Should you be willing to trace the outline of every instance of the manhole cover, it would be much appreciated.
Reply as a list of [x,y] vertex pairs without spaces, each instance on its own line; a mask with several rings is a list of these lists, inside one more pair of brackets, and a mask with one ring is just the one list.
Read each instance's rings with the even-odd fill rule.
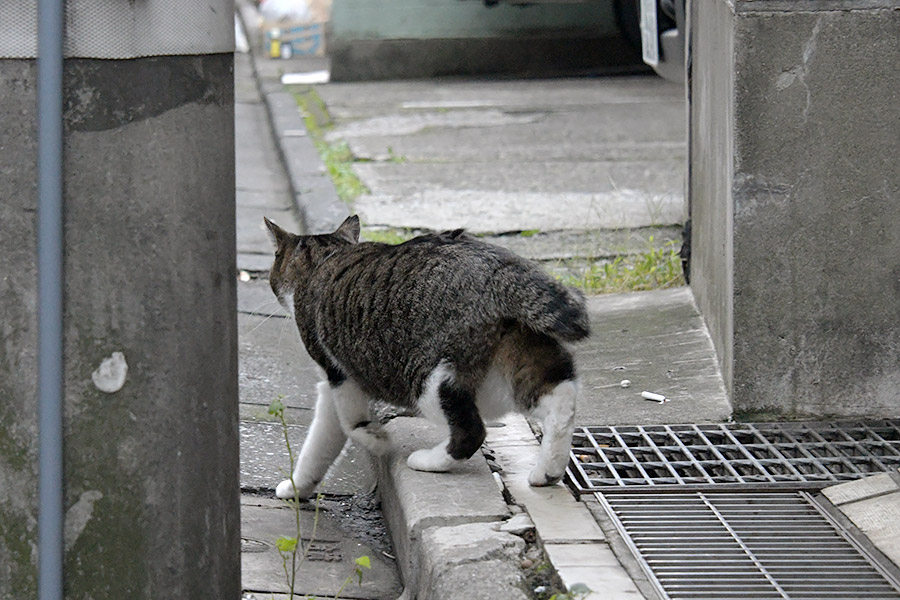
[[711,489],[743,487],[751,483],[755,489],[766,488],[814,489],[900,467],[900,420],[880,420],[876,421],[835,422],[740,423],[601,427],[576,428],[567,476],[568,484],[580,493],[632,487]]
[[595,494],[658,591],[665,599],[846,599],[899,599],[900,594],[888,574],[862,554],[856,545],[814,506],[808,495],[802,492],[777,492],[723,493],[694,491],[658,493],[612,492]]

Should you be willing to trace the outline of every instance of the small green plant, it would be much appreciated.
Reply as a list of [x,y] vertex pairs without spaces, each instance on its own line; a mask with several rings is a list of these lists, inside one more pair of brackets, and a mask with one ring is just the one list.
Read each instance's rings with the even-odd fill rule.
[[388,162],[399,164],[407,163],[407,158],[403,156],[395,154],[394,149],[390,146],[387,147],[388,157]]
[[582,288],[585,292],[594,294],[639,291],[676,287],[684,284],[680,257],[675,247],[675,242],[670,242],[659,248],[652,247],[654,239],[651,235],[648,241],[648,248],[645,252],[632,256],[618,256],[609,261],[595,262],[586,268],[580,276],[569,275],[562,278],[566,284]]
[[334,143],[330,144],[324,141],[317,141],[316,146],[325,164],[326,169],[334,184],[339,197],[346,203],[350,203],[362,194],[368,193],[368,189],[362,182],[353,170],[354,158],[346,142]]
[[[289,599],[294,597],[297,573],[303,562],[307,559],[318,529],[321,501],[324,496],[320,493],[316,495],[315,508],[312,529],[309,541],[303,546],[301,535],[300,502],[292,476],[294,470],[295,460],[288,433],[288,427],[285,415],[285,406],[282,401],[284,396],[280,395],[269,405],[268,414],[277,418],[281,425],[285,444],[289,458],[290,469],[288,477],[292,483],[293,493],[293,498],[283,500],[293,511],[295,528],[292,536],[280,536],[275,540],[275,545],[282,559],[282,564],[289,592]],[[371,560],[366,554],[355,559],[355,566],[353,571],[341,585],[333,600],[338,600],[347,585],[356,578],[361,586],[363,578],[363,568],[371,569]]]

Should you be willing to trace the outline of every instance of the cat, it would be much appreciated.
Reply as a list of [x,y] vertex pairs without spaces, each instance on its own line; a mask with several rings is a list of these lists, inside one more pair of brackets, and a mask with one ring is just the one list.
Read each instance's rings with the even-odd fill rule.
[[389,450],[389,439],[379,423],[370,419],[370,398],[413,409],[450,430],[448,438],[436,447],[412,452],[406,464],[417,471],[447,472],[480,449],[486,434],[484,421],[515,411],[541,419],[543,434],[538,461],[527,477],[532,486],[553,485],[564,475],[571,443],[578,385],[573,358],[563,342],[580,340],[590,335],[584,295],[555,281],[534,264],[502,248],[481,241],[460,230],[422,235],[398,245],[359,241],[360,219],[351,215],[331,234],[297,236],[264,219],[276,251],[268,282],[280,303],[294,318],[305,348],[322,371],[314,417],[291,477],[276,486],[277,497],[306,499],[319,483],[349,438],[378,455]]

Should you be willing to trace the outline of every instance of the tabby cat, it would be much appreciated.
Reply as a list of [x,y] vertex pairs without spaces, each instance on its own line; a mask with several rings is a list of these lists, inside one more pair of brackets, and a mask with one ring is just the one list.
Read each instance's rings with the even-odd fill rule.
[[590,335],[583,295],[552,280],[535,265],[502,248],[478,240],[459,230],[420,236],[398,245],[359,242],[359,218],[350,216],[333,234],[298,236],[264,220],[277,251],[268,281],[282,306],[293,316],[308,353],[322,369],[314,417],[291,478],[277,485],[277,497],[309,497],[349,438],[379,455],[390,447],[385,431],[370,416],[370,398],[414,409],[450,431],[446,440],[434,448],[414,451],[407,459],[408,467],[422,471],[446,471],[475,454],[485,438],[485,421],[515,410],[542,420],[543,437],[538,460],[527,480],[534,486],[554,485],[564,474],[571,442],[578,384],[573,359],[564,344]]

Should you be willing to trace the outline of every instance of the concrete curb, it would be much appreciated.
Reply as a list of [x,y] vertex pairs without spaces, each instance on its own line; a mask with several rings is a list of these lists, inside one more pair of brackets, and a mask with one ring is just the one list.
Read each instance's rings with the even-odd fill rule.
[[350,213],[349,207],[340,199],[312,140],[309,136],[300,111],[293,96],[284,90],[282,84],[266,85],[258,67],[256,50],[259,46],[253,29],[247,26],[256,10],[246,2],[240,2],[238,15],[250,41],[250,61],[258,91],[262,99],[279,156],[287,174],[292,196],[305,234],[333,232]]
[[[530,599],[522,565],[524,541],[514,533],[513,512],[481,452],[452,473],[421,473],[406,467],[406,457],[414,450],[438,444],[446,434],[421,418],[400,417],[385,426],[394,443],[393,451],[379,460],[379,494],[406,588],[403,600]],[[611,550],[604,534],[585,505],[574,498],[563,485],[535,489],[527,484],[527,475],[536,460],[540,447],[523,416],[510,414],[502,420],[502,426],[488,428],[488,445],[503,467],[502,484],[518,507],[523,508],[549,563],[567,590],[580,583],[595,591],[584,598],[592,600],[632,600],[644,597]]]
[[[482,455],[478,454],[453,473],[427,473],[410,470],[406,465],[406,458],[413,450],[435,446],[446,434],[422,418],[399,417],[387,424],[386,429],[394,445],[392,452],[379,460],[379,492],[384,516],[392,536],[406,590],[404,598],[424,600],[451,600],[467,598],[514,598],[524,582],[520,568],[522,539],[510,534],[492,530],[491,524],[498,526],[512,515]],[[493,580],[474,590],[471,585],[451,585],[454,580],[470,581],[473,565],[490,561]]]

